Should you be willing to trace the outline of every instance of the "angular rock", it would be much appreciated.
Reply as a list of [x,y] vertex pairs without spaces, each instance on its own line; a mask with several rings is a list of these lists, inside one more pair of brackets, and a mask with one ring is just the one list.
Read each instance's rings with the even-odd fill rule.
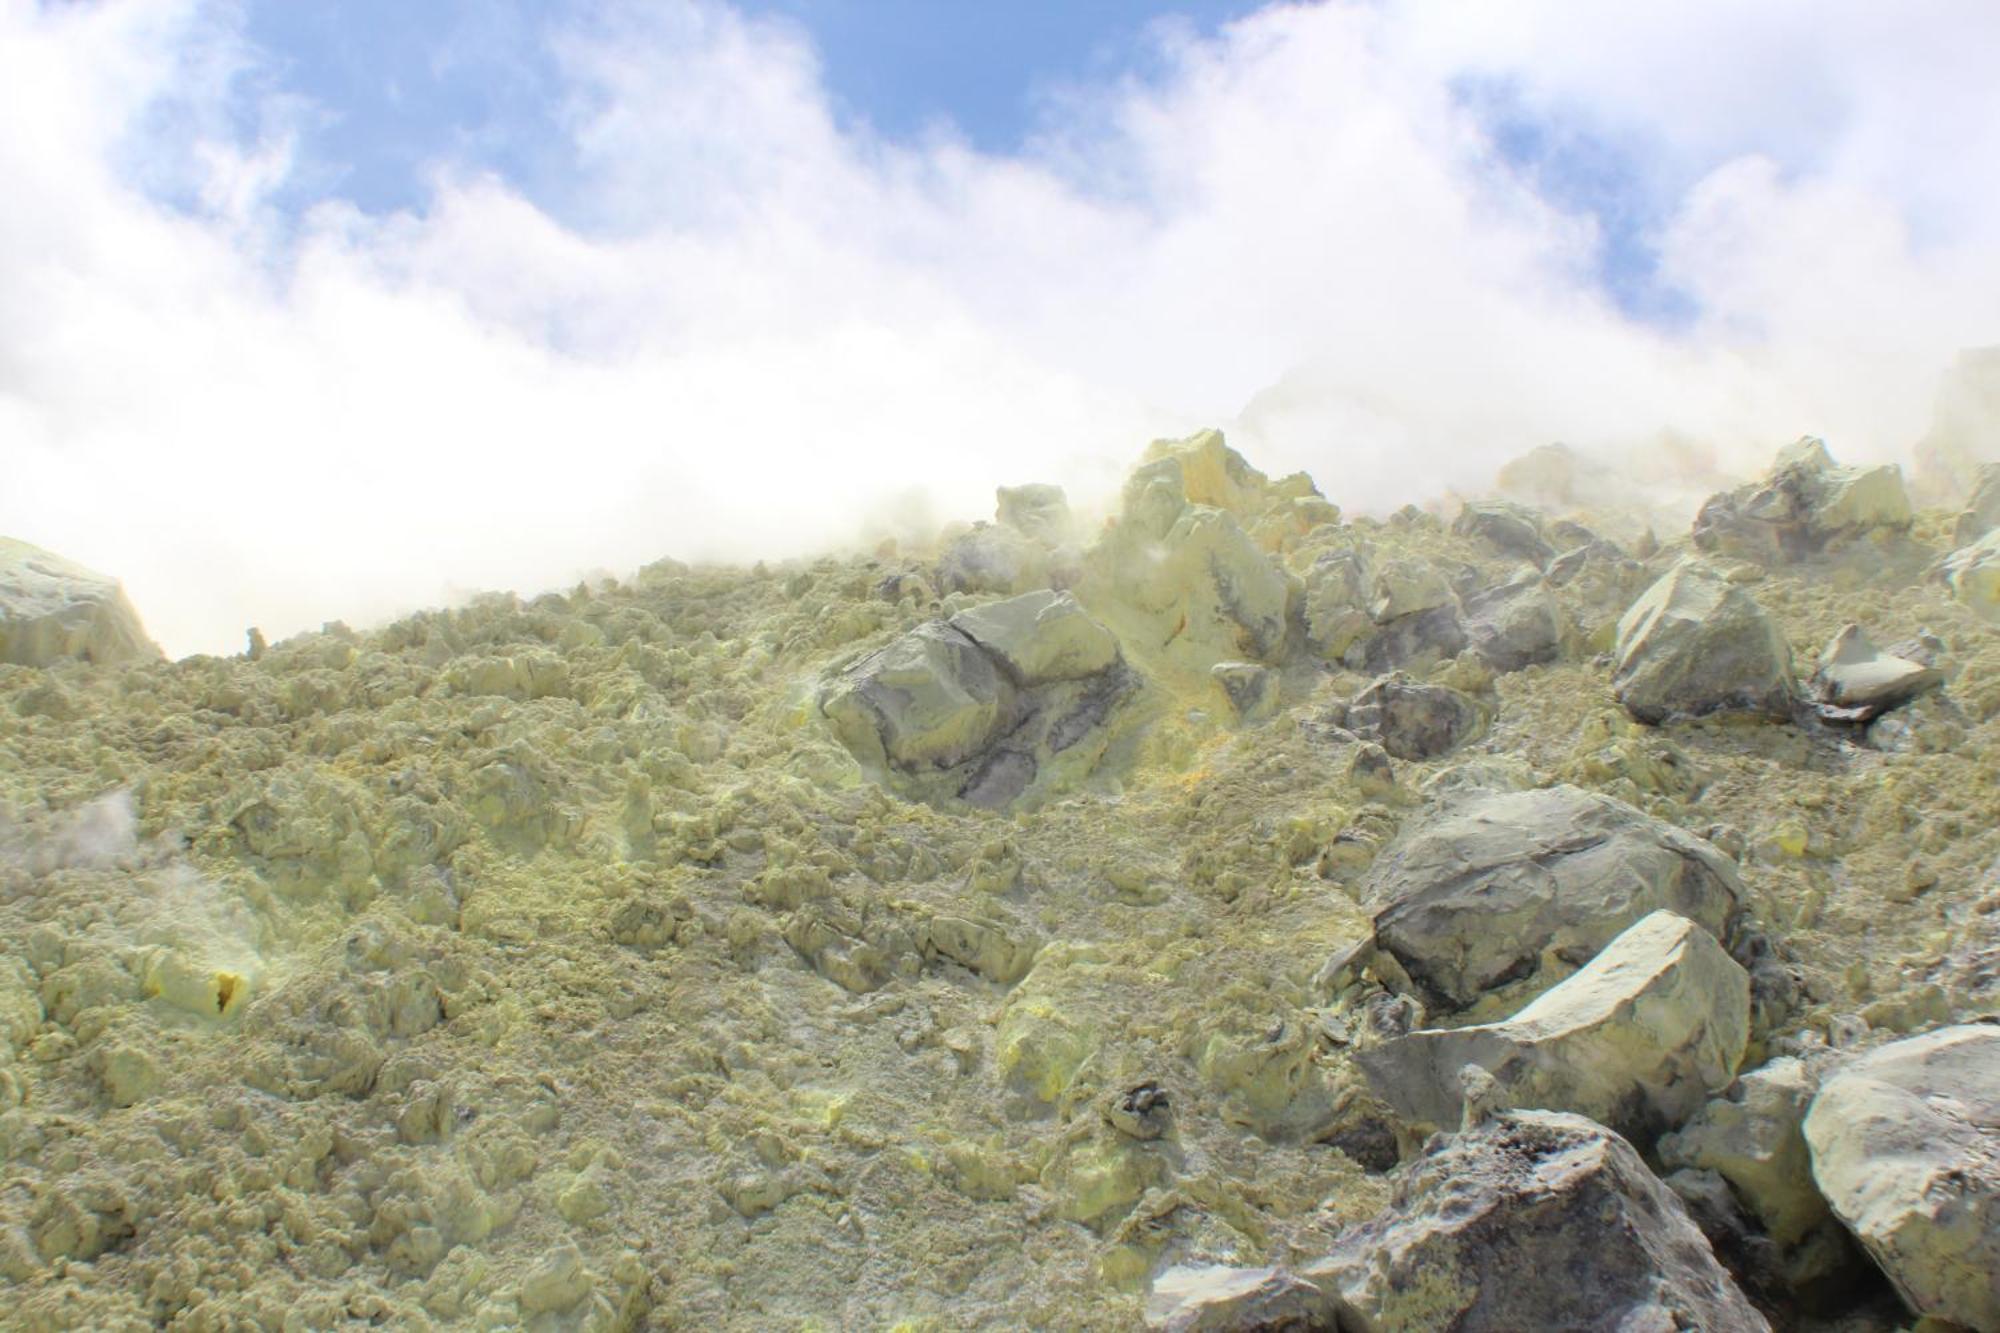
[[1466,1108],[1462,1071],[1470,1064],[1490,1073],[1503,1103],[1520,1107],[1577,1112],[1644,1143],[1693,1114],[1711,1093],[1732,1079],[1749,1038],[1749,977],[1705,928],[1670,912],[1659,910],[1627,929],[1579,971],[1503,1022],[1453,1029],[1422,1029],[1355,1054],[1378,1094],[1406,1117],[1439,1125],[1457,1125]]
[[1454,533],[1481,540],[1504,554],[1531,561],[1538,569],[1545,568],[1556,553],[1544,538],[1541,517],[1528,507],[1503,500],[1480,500],[1466,503],[1453,523]]
[[1346,663],[1374,674],[1417,667],[1454,657],[1467,647],[1469,640],[1455,603],[1400,617],[1382,625],[1370,636],[1347,653]]
[[1947,556],[1941,568],[1942,575],[1958,600],[1988,621],[2000,623],[2000,528]]
[[1419,683],[1398,672],[1373,681],[1339,712],[1335,722],[1363,738],[1379,742],[1388,754],[1398,759],[1420,761],[1445,755],[1477,736],[1486,724],[1485,710],[1469,696],[1448,687]]
[[1518,1111],[1499,1114],[1473,1130],[1449,1137],[1397,1179],[1389,1208],[1376,1220],[1344,1232],[1328,1257],[1300,1268],[1299,1275],[1340,1300],[1343,1330],[1450,1329],[1457,1333],[1520,1333],[1524,1330],[1701,1330],[1705,1333],[1764,1333],[1770,1327],[1730,1278],[1678,1199],[1650,1173],[1630,1143],[1583,1117],[1555,1112]]
[[1913,515],[1898,466],[1844,467],[1836,465],[1819,439],[1807,437],[1780,452],[1766,480],[1710,497],[1696,518],[1693,533],[1694,545],[1704,551],[1768,563],[1807,557],[1837,542],[1876,530],[1906,531]]
[[1834,1212],[1868,1250],[1914,1311],[1986,1333],[2000,1329],[2000,1025],[1964,1024],[1889,1043],[1857,1058],[1826,1079],[1803,1122],[1815,1179]]
[[1794,1057],[1780,1057],[1739,1077],[1722,1096],[1709,1101],[1680,1131],[1664,1136],[1659,1145],[1660,1157],[1668,1166],[1715,1171],[1725,1178],[1754,1212],[1773,1239],[1785,1245],[1801,1241],[1828,1217],[1827,1206],[1814,1183],[1802,1124],[1818,1082],[1804,1062]]
[[1987,463],[1980,467],[1972,494],[1965,509],[1955,523],[1953,542],[1956,547],[1966,547],[2000,526],[2000,463]]
[[1864,723],[1941,685],[1943,673],[1933,667],[1890,654],[1877,647],[1859,625],[1848,624],[1826,645],[1810,683],[1822,716],[1832,721]]
[[1455,598],[1449,582],[1441,571],[1427,562],[1412,560],[1393,560],[1381,566],[1376,572],[1371,585],[1368,608],[1371,618],[1379,625],[1454,604]]
[[1513,582],[1474,594],[1463,601],[1463,623],[1471,647],[1498,672],[1511,672],[1532,665],[1555,661],[1561,654],[1563,618],[1559,603],[1539,579]]
[[821,704],[842,739],[857,753],[877,749],[893,764],[906,769],[951,767],[983,751],[1017,716],[1016,689],[992,658],[964,632],[940,622],[922,625],[849,669]]
[[1789,650],[1782,633],[1750,596],[1700,561],[1685,561],[1671,569],[1634,603],[1619,621],[1613,684],[1619,700],[1637,720],[1652,723],[1725,711],[1742,711],[1778,718],[1789,717],[1794,684]]
[[1109,669],[1119,661],[1118,645],[1110,631],[1090,617],[1069,593],[1042,590],[969,609],[951,618],[950,624],[971,639],[1002,665],[1017,684],[1030,686],[1091,676]]
[[1161,1273],[1154,1283],[1145,1311],[1146,1327],[1174,1333],[1256,1333],[1283,1329],[1289,1333],[1339,1333],[1336,1302],[1305,1279],[1278,1267],[1243,1269],[1215,1266],[1198,1267],[1178,1266]]
[[1361,904],[1374,912],[1375,938],[1435,1000],[1450,1009],[1464,1008],[1490,989],[1543,972],[1547,962],[1580,966],[1634,921],[1663,908],[1695,921],[1719,939],[1729,940],[1743,892],[1732,862],[1707,842],[1615,799],[1568,786],[1526,791],[1468,790],[1454,795],[1411,824],[1375,862],[1361,888]]
[[1249,662],[1221,662],[1212,667],[1210,673],[1222,691],[1232,712],[1239,721],[1247,722],[1269,715],[1275,708],[1278,694],[1276,677],[1271,668]]
[[0,537],[0,662],[40,667],[68,657],[101,664],[160,660],[162,651],[148,638],[135,611],[116,581],[26,542]]
[[1321,657],[1339,661],[1353,644],[1373,631],[1374,623],[1367,610],[1373,579],[1372,565],[1365,550],[1356,549],[1321,554],[1304,576],[1303,616],[1308,646]]

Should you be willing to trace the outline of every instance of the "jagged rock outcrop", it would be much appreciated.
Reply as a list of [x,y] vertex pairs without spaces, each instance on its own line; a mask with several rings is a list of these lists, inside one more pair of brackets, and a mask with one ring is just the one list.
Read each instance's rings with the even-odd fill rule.
[[1071,595],[1044,590],[968,609],[948,622],[926,623],[846,669],[822,691],[821,710],[852,754],[906,793],[927,800],[955,799],[986,808],[1006,807],[1026,793],[1089,773],[1106,742],[1105,728],[1113,713],[1138,687],[1138,676],[1127,667],[1109,630],[1089,617]]
[[1257,1330],[1284,1330],[1288,1333],[1338,1333],[1340,1327],[1336,1302],[1312,1283],[1279,1267],[1246,1269],[1212,1266],[1169,1268],[1155,1280],[1146,1306],[1146,1327],[1172,1333],[1253,1333]]
[[138,615],[116,581],[26,542],[0,537],[0,662],[42,667],[66,658],[85,660],[99,665],[158,660],[164,655],[146,634]]
[[1865,724],[1884,713],[1942,685],[1943,673],[1933,666],[1896,655],[1878,648],[1859,625],[1847,624],[1824,649],[1809,684],[1818,703],[1821,716],[1831,721]]
[[1463,600],[1463,624],[1470,646],[1496,671],[1504,673],[1557,660],[1562,654],[1565,620],[1559,603],[1541,578],[1515,579],[1470,595]]
[[1808,436],[1780,452],[1766,480],[1713,496],[1698,513],[1693,530],[1694,544],[1703,551],[1766,563],[1803,558],[1869,533],[1906,531],[1914,517],[1898,466],[1842,467],[1834,463],[1822,440]]
[[1940,572],[1959,600],[1988,621],[2000,623],[2000,529],[1996,529],[1968,545],[1953,552],[1943,562]]
[[1815,1179],[1832,1209],[1876,1260],[1913,1310],[1985,1333],[2000,1329],[2000,1026],[1964,1024],[1889,1043],[1854,1059],[1826,1079],[1803,1122]]
[[1677,1198],[1655,1178],[1628,1142],[1582,1116],[1552,1112],[1502,1112],[1474,1129],[1447,1138],[1398,1178],[1389,1207],[1376,1220],[1343,1233],[1329,1256],[1299,1268],[1299,1275],[1341,1301],[1341,1329],[1377,1330],[1450,1328],[1462,1333],[1516,1333],[1529,1329],[1700,1329],[1707,1333],[1764,1333],[1770,1326],[1739,1290]]
[[1348,703],[1331,711],[1328,721],[1368,740],[1377,742],[1395,759],[1419,761],[1442,757],[1477,737],[1487,723],[1486,711],[1475,699],[1449,687],[1418,682],[1402,673],[1394,673],[1371,682]]
[[1782,633],[1749,594],[1700,561],[1683,561],[1663,576],[1629,608],[1619,622],[1613,683],[1618,700],[1641,722],[1655,723],[1725,711],[1740,711],[1780,718],[1789,717],[1794,691],[1790,651]]
[[1415,822],[1378,858],[1360,890],[1362,905],[1372,911],[1375,946],[1390,953],[1433,1002],[1452,1009],[1468,1006],[1489,990],[1532,975],[1556,980],[1563,966],[1579,967],[1636,920],[1662,908],[1688,918],[1719,939],[1728,939],[1743,891],[1732,862],[1707,842],[1612,798],[1568,786],[1526,791],[1469,791],[1448,798]]
[[1956,521],[1953,532],[1953,546],[1963,547],[1971,544],[2000,526],[2000,463],[1988,463],[1980,466],[1972,493],[1965,508]]
[[1467,501],[1453,524],[1453,532],[1482,541],[1502,554],[1530,561],[1539,569],[1544,569],[1556,553],[1545,538],[1541,516],[1527,506],[1498,499]]
[[1735,1074],[1749,1036],[1750,978],[1705,928],[1672,913],[1658,910],[1621,933],[1588,964],[1505,1021],[1454,1029],[1421,1029],[1356,1053],[1379,1096],[1409,1119],[1441,1126],[1456,1125],[1465,1109],[1461,1072],[1470,1064],[1489,1072],[1505,1105],[1582,1113],[1641,1143],[1686,1119]]

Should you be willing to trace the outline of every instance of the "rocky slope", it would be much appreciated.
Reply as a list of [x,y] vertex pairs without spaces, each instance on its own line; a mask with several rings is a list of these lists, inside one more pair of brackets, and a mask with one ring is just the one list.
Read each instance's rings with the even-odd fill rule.
[[[1841,468],[1813,441],[1664,543],[1624,514],[1482,500],[1453,514],[1346,520],[1306,477],[1266,479],[1212,433],[1151,449],[1104,527],[1089,531],[1048,486],[1003,490],[996,516],[925,549],[743,570],[660,565],[532,600],[496,595],[359,634],[340,625],[234,657],[159,661],[112,586],[89,583],[115,634],[37,628],[88,581],[0,601],[5,642],[38,645],[0,672],[0,1304],[11,1327],[938,1328],[1505,1328],[1536,1307],[1564,1327],[1679,1318],[1703,1327],[2000,1328],[1989,1253],[2000,1188],[1990,1018],[2000,1014],[2000,569],[1986,487],[1940,510],[1912,510],[1895,472]],[[1539,1282],[1589,1264],[1583,1300],[1535,1306]],[[1593,1246],[1595,1220],[1617,1215],[1629,1244]]]

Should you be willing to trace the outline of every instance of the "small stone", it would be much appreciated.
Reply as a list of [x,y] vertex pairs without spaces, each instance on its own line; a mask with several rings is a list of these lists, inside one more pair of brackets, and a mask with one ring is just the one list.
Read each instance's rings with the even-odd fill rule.
[[581,1253],[573,1243],[565,1241],[538,1261],[523,1280],[517,1299],[524,1314],[537,1314],[570,1309],[584,1299],[593,1288],[593,1280],[584,1267]]

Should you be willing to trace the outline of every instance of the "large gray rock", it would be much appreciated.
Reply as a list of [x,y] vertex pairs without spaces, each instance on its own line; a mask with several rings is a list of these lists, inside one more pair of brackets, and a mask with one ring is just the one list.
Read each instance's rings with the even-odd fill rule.
[[1864,723],[1943,684],[1943,673],[1932,666],[1900,657],[1878,648],[1859,625],[1849,624],[1841,630],[1822,652],[1810,684],[1822,715],[1831,721]]
[[1011,594],[1046,585],[1050,576],[1050,557],[1047,548],[1011,527],[980,523],[951,542],[940,560],[938,574],[940,588],[947,592]]
[[1355,1054],[1381,1098],[1407,1118],[1443,1126],[1456,1125],[1466,1108],[1462,1071],[1470,1064],[1488,1072],[1503,1105],[1583,1113],[1642,1143],[1687,1119],[1734,1076],[1750,1034],[1750,978],[1706,929],[1672,913],[1659,910],[1627,929],[1579,971],[1503,1022],[1452,1029],[1422,1029]]
[[1181,1266],[1168,1269],[1156,1279],[1145,1310],[1146,1327],[1174,1333],[1339,1333],[1337,1303],[1310,1282],[1281,1268],[1233,1268],[1221,1266]]
[[1793,698],[1793,676],[1789,648],[1781,632],[1748,594],[1699,561],[1684,561],[1663,576],[1629,608],[1619,622],[1613,683],[1618,699],[1634,717],[1649,724],[1725,711],[1740,711],[1780,718],[1789,717]]
[[31,544],[0,536],[0,662],[41,667],[69,657],[99,664],[159,660],[163,653],[147,636],[138,616],[116,581]]
[[1766,563],[1809,556],[1830,546],[1879,530],[1899,532],[1909,528],[1913,515],[1898,466],[1842,467],[1834,463],[1821,440],[1809,436],[1780,452],[1766,480],[1709,498],[1696,518],[1692,534],[1695,545],[1704,551]]
[[1341,1329],[1364,1333],[1443,1328],[1458,1333],[1521,1333],[1525,1330],[1701,1330],[1705,1333],[1764,1333],[1770,1326],[1738,1289],[1678,1199],[1652,1175],[1629,1142],[1581,1116],[1554,1112],[1518,1111],[1499,1114],[1473,1130],[1447,1138],[1397,1179],[1390,1205],[1376,1220],[1344,1232],[1328,1257],[1300,1268],[1299,1274],[1341,1301]]
[[1538,579],[1511,582],[1476,593],[1464,600],[1463,624],[1471,647],[1496,671],[1508,672],[1556,660],[1562,654],[1563,614],[1554,594]]
[[1486,727],[1486,712],[1473,698],[1449,687],[1420,683],[1398,672],[1373,681],[1329,720],[1363,738],[1379,742],[1388,754],[1401,760],[1420,761],[1442,756],[1475,738]]
[[1815,1180],[1835,1213],[1865,1246],[1913,1309],[1985,1333],[2000,1331],[2000,1025],[1958,1025],[1893,1042],[1862,1055],[1826,1079],[1803,1124]]
[[1964,547],[2000,527],[2000,463],[1987,463],[1980,467],[1972,494],[1965,509],[1957,519],[1954,529],[1954,547]]
[[836,735],[866,768],[906,795],[930,801],[957,800],[985,808],[1006,808],[1031,791],[1055,788],[1089,773],[1107,745],[1112,717],[1140,685],[1109,631],[1088,616],[1069,594],[1044,590],[966,610],[950,621],[924,624],[846,669],[823,688],[819,705]]
[[1305,574],[1302,612],[1307,644],[1319,657],[1339,661],[1355,643],[1373,632],[1375,623],[1368,611],[1374,579],[1372,563],[1368,551],[1358,548],[1324,553],[1317,558]]
[[1360,890],[1363,905],[1373,911],[1376,944],[1391,953],[1434,1002],[1455,1009],[1472,1004],[1483,992],[1522,978],[1543,975],[1552,983],[1566,966],[1580,966],[1640,917],[1664,908],[1696,922],[1720,939],[1729,940],[1742,892],[1733,863],[1709,843],[1615,799],[1568,786],[1526,791],[1469,791],[1451,797],[1412,824],[1376,861]]
[[2000,623],[2000,529],[1995,529],[1970,544],[1950,554],[1941,565],[1942,576],[1959,600],[1988,621]]
[[1526,506],[1503,500],[1467,501],[1453,524],[1453,532],[1481,540],[1503,554],[1529,560],[1539,568],[1545,568],[1556,553],[1545,539],[1540,515]]

